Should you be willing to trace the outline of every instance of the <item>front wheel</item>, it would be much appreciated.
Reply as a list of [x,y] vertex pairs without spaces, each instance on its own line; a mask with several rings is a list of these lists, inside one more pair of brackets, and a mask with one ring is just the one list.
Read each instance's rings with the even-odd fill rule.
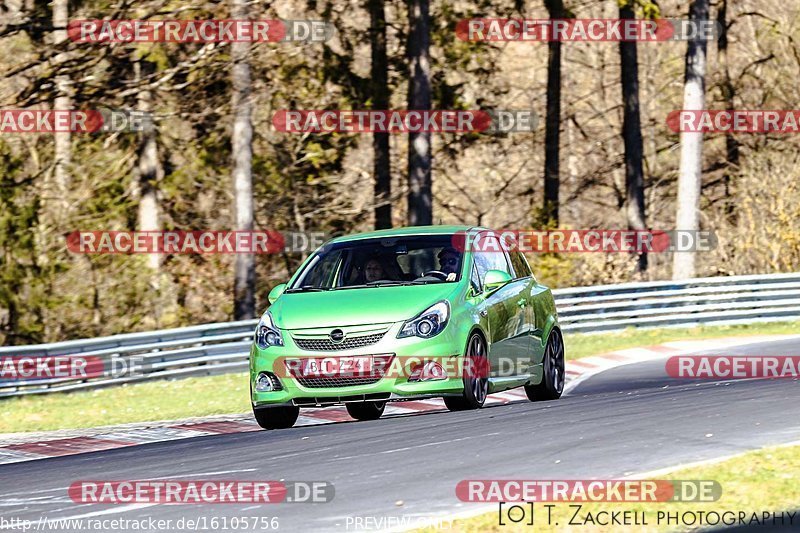
[[292,427],[297,420],[299,415],[299,407],[295,406],[283,406],[258,409],[253,410],[255,418],[260,427],[267,430],[280,429],[284,429]]
[[381,417],[386,407],[386,402],[370,402],[348,403],[345,405],[349,415],[353,418],[360,421],[375,420]]
[[553,329],[549,337],[545,350],[543,362],[543,375],[542,382],[537,385],[527,385],[524,387],[528,399],[532,401],[541,401],[554,400],[560,398],[564,389],[565,362],[563,338],[559,330]]
[[464,390],[461,396],[444,397],[444,403],[450,411],[477,409],[482,407],[488,394],[488,366],[486,362],[486,346],[481,336],[474,332],[469,339],[465,356],[470,363],[469,367],[479,370],[469,372],[464,377]]

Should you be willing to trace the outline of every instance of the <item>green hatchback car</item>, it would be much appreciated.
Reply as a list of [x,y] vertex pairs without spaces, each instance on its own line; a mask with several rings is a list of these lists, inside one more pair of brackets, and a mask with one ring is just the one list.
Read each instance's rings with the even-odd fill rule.
[[324,244],[305,261],[287,283],[274,287],[268,297],[270,304],[257,326],[250,356],[251,401],[256,420],[265,429],[288,428],[296,422],[301,407],[318,407],[344,404],[352,417],[361,421],[380,418],[388,401],[441,397],[450,411],[481,408],[488,394],[522,386],[532,401],[558,399],[563,392],[565,372],[564,343],[551,290],[536,281],[524,256],[504,245],[501,236],[489,229],[458,226],[429,226],[385,230],[336,238]]

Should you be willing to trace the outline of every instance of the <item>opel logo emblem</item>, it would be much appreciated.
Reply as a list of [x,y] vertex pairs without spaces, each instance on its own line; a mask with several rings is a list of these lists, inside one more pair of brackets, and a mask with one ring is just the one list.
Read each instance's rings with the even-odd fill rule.
[[336,343],[342,342],[345,336],[344,332],[340,329],[335,329],[330,332],[329,336],[331,340],[332,341]]

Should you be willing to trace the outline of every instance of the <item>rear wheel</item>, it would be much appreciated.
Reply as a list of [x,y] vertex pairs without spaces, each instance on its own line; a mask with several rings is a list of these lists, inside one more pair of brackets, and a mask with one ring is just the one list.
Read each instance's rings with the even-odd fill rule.
[[532,401],[545,401],[558,399],[562,394],[564,386],[565,368],[564,346],[563,339],[559,330],[553,329],[549,337],[545,350],[543,361],[543,378],[541,383],[537,385],[525,385],[525,391],[528,399]]
[[464,384],[464,391],[461,396],[443,397],[446,407],[451,411],[458,411],[482,408],[488,394],[488,375],[483,375],[489,373],[482,370],[487,368],[486,361],[486,346],[481,336],[474,332],[469,339],[465,356],[472,361],[470,367],[480,369],[476,372],[469,372],[476,375],[467,375],[463,378]]
[[283,406],[279,407],[275,407],[258,409],[254,409],[254,417],[261,428],[270,430],[275,429],[284,429],[292,427],[297,420],[300,408],[296,406]]
[[348,403],[346,404],[346,408],[350,416],[355,419],[364,421],[369,420],[375,420],[381,417],[386,407],[386,401],[381,402],[370,402]]

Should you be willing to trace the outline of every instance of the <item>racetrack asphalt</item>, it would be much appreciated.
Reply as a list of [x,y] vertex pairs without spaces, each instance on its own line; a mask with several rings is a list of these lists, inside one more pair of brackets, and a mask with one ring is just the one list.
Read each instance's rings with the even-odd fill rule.
[[[588,378],[558,401],[537,403],[524,401],[458,413],[433,412],[373,421],[199,437],[0,466],[0,518],[32,520],[75,517],[179,520],[188,517],[278,517],[279,531],[358,531],[356,524],[375,526],[468,511],[481,504],[459,502],[455,494],[456,483],[465,479],[613,479],[686,463],[735,454],[755,448],[800,440],[799,383],[796,379],[720,381],[673,379],[666,376],[663,359],[616,367]],[[329,503],[182,505],[77,505],[67,497],[67,487],[77,480],[123,480],[155,478],[185,480],[274,480],[331,481],[335,486],[335,498]],[[787,340],[725,349],[724,354],[751,355],[800,355],[800,337]]]

